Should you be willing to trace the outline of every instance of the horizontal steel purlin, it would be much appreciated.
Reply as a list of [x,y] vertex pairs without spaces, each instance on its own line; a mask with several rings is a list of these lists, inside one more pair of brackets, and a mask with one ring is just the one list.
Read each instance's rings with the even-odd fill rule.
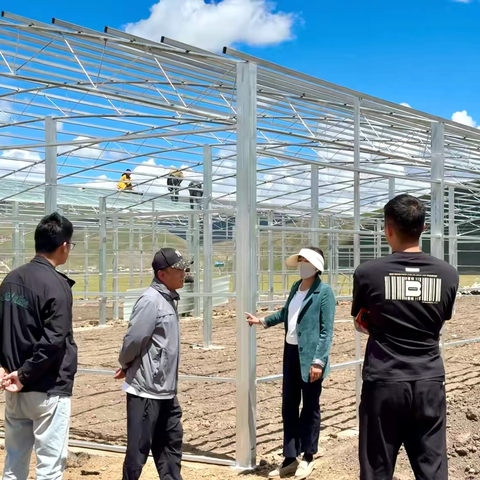
[[[102,444],[91,442],[70,439],[68,443],[70,447],[79,448],[117,453],[126,453],[126,447],[116,445]],[[235,466],[235,461],[227,459],[196,455],[182,454],[182,460],[189,462],[193,462],[209,464],[232,467]],[[0,438],[5,438],[5,433],[0,430]]]
[[[199,381],[208,382],[231,383],[235,383],[236,380],[233,378],[213,377],[207,376],[183,375],[179,375],[179,380],[186,381]],[[97,369],[82,368],[77,371],[78,374],[84,374],[107,375],[114,375],[116,371],[115,370]]]

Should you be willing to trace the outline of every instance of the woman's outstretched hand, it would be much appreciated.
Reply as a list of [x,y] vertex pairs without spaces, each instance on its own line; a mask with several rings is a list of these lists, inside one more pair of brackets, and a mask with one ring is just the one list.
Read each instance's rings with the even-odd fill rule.
[[259,318],[249,313],[246,313],[246,319],[249,325],[251,326],[255,325],[259,325],[262,323]]

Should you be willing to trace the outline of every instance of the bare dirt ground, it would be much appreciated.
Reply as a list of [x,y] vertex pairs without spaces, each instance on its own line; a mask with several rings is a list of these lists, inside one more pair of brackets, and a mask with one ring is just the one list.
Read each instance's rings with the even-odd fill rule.
[[[449,425],[448,434],[451,480],[480,477],[480,343],[447,348],[446,353]],[[185,453],[233,458],[235,450],[235,385],[226,383],[181,382],[179,396],[184,411]],[[358,478],[357,439],[350,435],[355,427],[355,396],[354,369],[334,371],[325,382],[321,400],[322,410],[321,455],[313,479],[337,480]],[[78,374],[73,403],[72,438],[124,446],[126,437],[125,403],[120,383],[105,375]],[[202,339],[202,322],[195,319],[182,319],[182,347],[181,374],[217,376],[233,378],[235,374],[235,343],[236,329],[232,311],[228,307],[217,311],[214,318],[213,337],[215,345],[223,348],[205,351],[194,347]],[[111,322],[104,328],[94,327],[98,313],[98,307],[78,305],[75,310],[76,328],[75,336],[79,347],[80,368],[115,369],[117,356],[126,327],[126,322]],[[253,479],[265,478],[270,468],[280,458],[282,433],[281,414],[281,382],[259,384],[257,394],[257,420],[258,458],[263,466],[247,475]],[[121,456],[103,455],[82,452],[73,454],[65,479],[77,480],[88,475],[103,479],[121,478]],[[270,330],[258,329],[257,377],[281,373],[283,342],[283,329],[278,327]],[[454,320],[447,324],[445,337],[447,342],[468,338],[480,337],[480,324],[477,312],[480,308],[480,297],[467,297],[459,300]],[[336,324],[332,356],[333,365],[355,359],[354,335],[349,316],[349,304],[338,305],[336,319],[349,321]],[[235,478],[239,473],[232,470],[202,465],[185,464],[184,480]],[[398,480],[412,480],[406,457],[402,452],[396,473]],[[157,478],[153,466],[149,463],[142,478],[149,479]],[[3,463],[3,451],[0,451],[0,463]],[[3,411],[0,426],[3,427]]]

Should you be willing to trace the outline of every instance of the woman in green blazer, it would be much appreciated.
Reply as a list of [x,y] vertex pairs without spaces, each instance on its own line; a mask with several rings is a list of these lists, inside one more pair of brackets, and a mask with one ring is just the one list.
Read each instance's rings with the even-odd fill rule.
[[[331,287],[321,281],[320,276],[324,269],[324,255],[320,249],[313,247],[303,248],[299,253],[287,259],[286,264],[290,266],[298,266],[301,279],[293,285],[287,301],[281,310],[264,319],[260,319],[251,314],[247,314],[247,322],[251,325],[263,325],[265,329],[282,323],[285,328],[285,342],[283,368],[282,413],[284,428],[284,441],[283,452],[285,459],[278,468],[269,474],[269,478],[277,478],[295,474],[295,480],[305,479],[311,474],[315,466],[314,455],[317,454],[320,429],[320,408],[319,403],[323,381],[329,373],[329,354],[331,349],[336,301]],[[301,413],[299,411],[301,398],[303,397],[303,405]],[[304,454],[301,461],[296,460],[302,453]]]

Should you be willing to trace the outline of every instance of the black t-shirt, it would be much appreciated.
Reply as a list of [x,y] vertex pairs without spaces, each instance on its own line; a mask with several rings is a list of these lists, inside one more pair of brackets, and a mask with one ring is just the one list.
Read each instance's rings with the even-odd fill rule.
[[370,334],[366,350],[363,372],[364,381],[410,381],[440,377],[445,375],[444,367],[439,348],[439,337],[444,322],[452,317],[459,280],[459,276],[455,268],[445,262],[422,252],[396,252],[391,255],[364,263],[358,267],[354,275],[352,314],[355,318],[363,307],[369,311],[368,329]]

